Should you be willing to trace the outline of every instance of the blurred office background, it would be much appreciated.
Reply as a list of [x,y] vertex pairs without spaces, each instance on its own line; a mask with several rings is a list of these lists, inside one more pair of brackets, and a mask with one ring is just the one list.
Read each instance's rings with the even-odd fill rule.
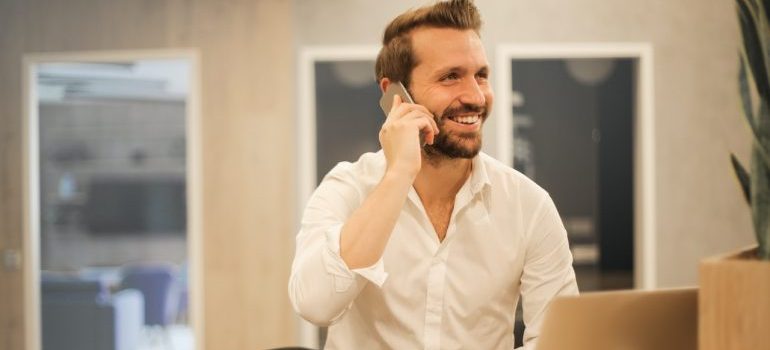
[[[0,317],[0,349],[54,348],[46,336],[73,340],[77,331],[55,321],[71,312],[71,298],[107,314],[96,323],[110,322],[111,343],[133,349],[208,349],[265,348],[317,342],[318,332],[298,321],[289,304],[286,289],[298,219],[307,194],[336,162],[356,159],[360,153],[378,149],[377,131],[382,119],[372,66],[384,26],[396,15],[418,3],[403,0],[384,2],[356,0],[238,0],[226,1],[0,0]],[[604,0],[505,1],[477,0],[485,23],[481,34],[492,68],[497,104],[484,129],[484,151],[535,179],[553,195],[568,232],[582,291],[696,285],[698,260],[706,256],[752,242],[749,215],[729,164],[729,151],[746,158],[750,138],[740,115],[736,80],[739,34],[732,0],[627,2]],[[620,55],[512,54],[511,47],[613,47],[627,44],[650,48],[648,77],[644,76],[640,57]],[[24,172],[29,144],[40,160],[36,177]],[[38,140],[24,134],[31,111],[36,111]],[[32,180],[38,180],[38,201],[25,201]],[[641,80],[651,78],[651,95],[641,101]],[[642,127],[651,137],[647,151],[640,149]],[[35,274],[30,274],[31,252],[39,253]],[[644,123],[641,104],[652,107]],[[641,208],[640,194],[653,201]],[[39,285],[39,295],[30,294],[30,285]],[[651,244],[641,257],[639,243]],[[34,75],[25,75],[25,58]]]

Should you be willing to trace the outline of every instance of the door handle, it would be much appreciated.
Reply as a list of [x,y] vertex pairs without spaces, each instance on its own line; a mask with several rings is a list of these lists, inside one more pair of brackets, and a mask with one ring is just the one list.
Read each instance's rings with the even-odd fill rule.
[[21,253],[16,249],[4,249],[2,252],[2,262],[3,268],[7,271],[16,271],[20,269],[22,261],[21,257]]

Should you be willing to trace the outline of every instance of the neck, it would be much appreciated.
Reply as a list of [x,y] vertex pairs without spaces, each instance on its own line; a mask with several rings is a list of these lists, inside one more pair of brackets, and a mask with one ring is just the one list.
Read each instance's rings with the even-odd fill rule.
[[462,158],[450,159],[445,158],[439,159],[423,155],[421,168],[414,182],[414,187],[416,192],[424,203],[430,203],[438,201],[454,201],[455,196],[462,186],[467,180],[471,173],[472,159],[466,159]]

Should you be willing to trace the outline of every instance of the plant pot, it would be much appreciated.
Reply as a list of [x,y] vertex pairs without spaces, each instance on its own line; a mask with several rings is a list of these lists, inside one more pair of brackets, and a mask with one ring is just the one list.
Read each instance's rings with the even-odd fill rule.
[[699,350],[753,350],[770,349],[770,276],[770,261],[762,261],[756,258],[756,246],[747,249],[703,260],[700,264],[699,274],[700,281],[699,304]]

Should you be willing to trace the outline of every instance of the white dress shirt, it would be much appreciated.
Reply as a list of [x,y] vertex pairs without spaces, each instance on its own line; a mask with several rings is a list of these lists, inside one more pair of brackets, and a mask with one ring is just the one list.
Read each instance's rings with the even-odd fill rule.
[[296,240],[296,251],[289,283],[289,294],[293,307],[302,317],[319,326],[330,325],[325,349],[513,349],[513,330],[518,296],[522,295],[523,314],[526,327],[524,338],[526,349],[533,349],[548,304],[555,296],[578,294],[567,236],[556,209],[547,192],[520,173],[482,153],[473,159],[471,175],[457,194],[445,239],[440,242],[417,194],[412,188],[380,260],[371,267],[351,270],[339,256],[340,230],[353,211],[358,208],[384,175],[386,160],[381,152],[363,154],[356,163],[341,162],[327,174],[308,202]]

